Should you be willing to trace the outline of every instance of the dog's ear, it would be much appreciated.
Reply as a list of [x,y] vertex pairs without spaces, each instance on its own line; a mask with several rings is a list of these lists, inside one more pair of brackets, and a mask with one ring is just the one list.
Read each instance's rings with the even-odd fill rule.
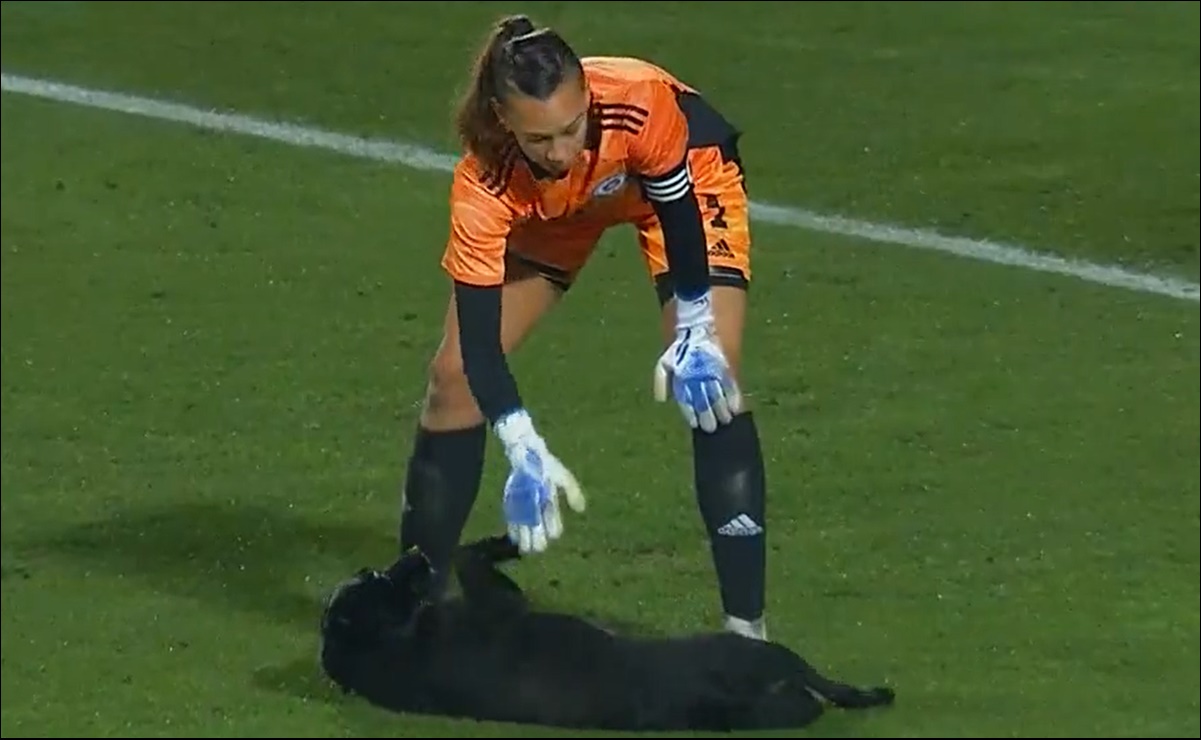
[[433,582],[433,567],[428,557],[418,547],[410,547],[386,572],[386,576],[396,587],[408,597],[419,601],[425,598],[431,590]]
[[327,596],[322,613],[321,624],[321,632],[326,635],[352,630],[355,624],[362,621],[361,614],[366,608],[371,599],[370,592],[374,585],[384,575],[370,568],[362,567],[354,575],[337,584]]

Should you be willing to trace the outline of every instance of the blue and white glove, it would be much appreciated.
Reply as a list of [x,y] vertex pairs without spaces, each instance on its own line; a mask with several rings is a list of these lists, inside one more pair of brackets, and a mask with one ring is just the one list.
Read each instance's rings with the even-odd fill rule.
[[657,401],[667,401],[669,387],[685,419],[693,429],[699,427],[706,432],[714,432],[719,424],[729,423],[742,409],[742,395],[718,341],[710,293],[694,300],[677,299],[676,337],[657,362],[654,375],[654,393]]
[[509,536],[523,554],[545,551],[551,541],[559,538],[564,530],[558,500],[561,492],[575,512],[584,512],[586,502],[581,487],[573,475],[548,449],[544,441],[535,430],[529,414],[524,410],[518,410],[505,416],[495,424],[495,431],[504,448],[512,469],[504,484],[503,509]]

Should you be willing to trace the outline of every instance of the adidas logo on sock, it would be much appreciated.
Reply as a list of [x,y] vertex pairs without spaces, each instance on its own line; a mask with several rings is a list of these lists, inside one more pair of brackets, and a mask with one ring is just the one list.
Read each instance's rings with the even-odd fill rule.
[[740,514],[735,517],[725,524],[718,528],[718,534],[725,536],[739,537],[746,536],[755,536],[763,533],[762,527],[746,514]]

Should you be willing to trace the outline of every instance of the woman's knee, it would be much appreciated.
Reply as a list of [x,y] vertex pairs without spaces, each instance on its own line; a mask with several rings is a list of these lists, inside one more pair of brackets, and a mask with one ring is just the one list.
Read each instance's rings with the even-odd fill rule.
[[431,429],[456,429],[482,423],[483,419],[469,386],[463,367],[461,355],[456,349],[447,348],[445,342],[429,363],[427,373],[427,384],[422,415],[422,424]]
[[[449,430],[469,427],[483,422],[484,418],[475,400],[464,371],[455,303],[453,298],[447,312],[444,338],[428,366],[426,395],[421,421],[426,428]],[[506,354],[516,349],[523,341],[537,322],[559,299],[561,291],[550,281],[535,274],[528,277],[511,276],[502,293],[501,347]]]

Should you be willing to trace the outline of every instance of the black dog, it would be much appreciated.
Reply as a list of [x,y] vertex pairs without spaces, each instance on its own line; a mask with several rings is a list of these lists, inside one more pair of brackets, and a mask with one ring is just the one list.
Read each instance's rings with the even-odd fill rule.
[[782,645],[759,641],[724,632],[677,638],[623,637],[575,616],[532,610],[518,586],[495,566],[520,555],[506,537],[500,535],[459,548],[454,565],[462,596],[430,599],[433,580],[429,563],[419,552],[411,551],[386,573],[365,568],[335,589],[323,612],[320,659],[323,670],[336,684],[375,705],[395,711],[583,729],[622,731],[719,731],[801,728],[822,715],[825,701],[845,709],[891,705],[894,695],[889,688],[861,689],[824,678],[809,663]]

